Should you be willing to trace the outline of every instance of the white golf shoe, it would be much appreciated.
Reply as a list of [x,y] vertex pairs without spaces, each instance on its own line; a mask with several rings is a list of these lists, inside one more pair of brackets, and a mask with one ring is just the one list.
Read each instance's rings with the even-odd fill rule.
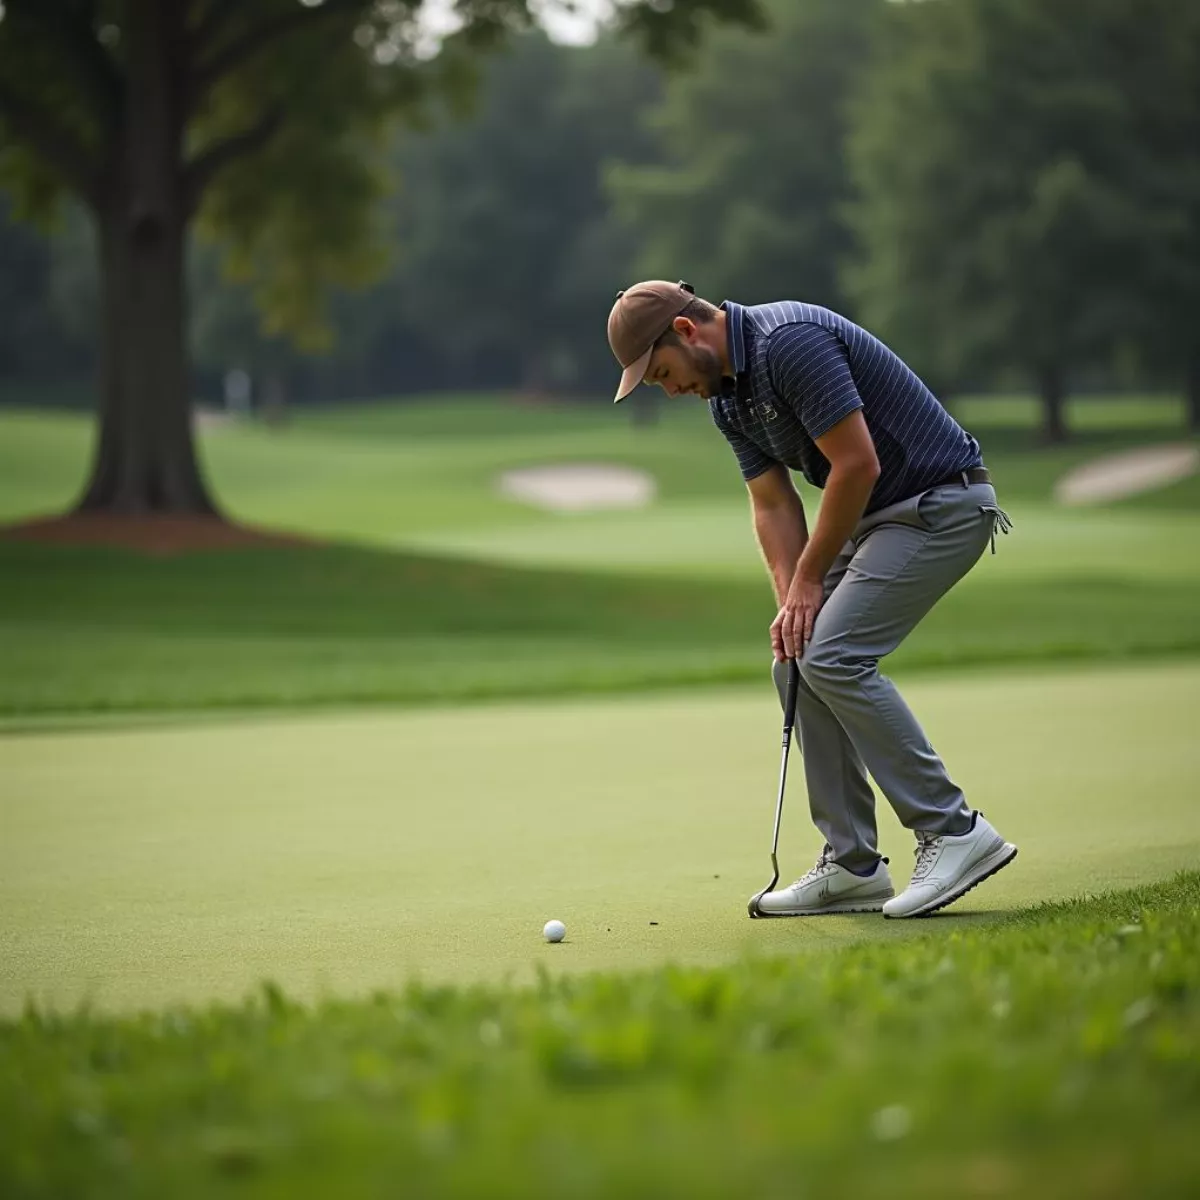
[[895,893],[885,860],[880,859],[871,875],[859,876],[831,860],[828,847],[808,872],[788,887],[763,893],[758,899],[758,912],[764,916],[803,916],[841,913],[878,912]]
[[952,903],[974,887],[1007,865],[1017,855],[1017,847],[1005,841],[981,813],[975,812],[971,829],[962,835],[937,835],[917,831],[916,863],[909,885],[901,894],[883,906],[885,918],[904,918],[925,916]]

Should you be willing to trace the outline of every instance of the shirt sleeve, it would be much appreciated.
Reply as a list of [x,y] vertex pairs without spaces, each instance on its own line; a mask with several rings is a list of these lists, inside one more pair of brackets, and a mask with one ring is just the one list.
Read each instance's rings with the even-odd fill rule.
[[767,363],[772,382],[779,396],[792,407],[808,434],[815,440],[851,413],[864,407],[851,373],[845,345],[831,331],[812,323],[796,323],[779,328],[771,334],[767,350]]
[[714,423],[730,444],[737,459],[744,480],[748,481],[764,473],[776,464],[776,460],[767,455],[752,441],[726,421],[714,405],[709,408]]

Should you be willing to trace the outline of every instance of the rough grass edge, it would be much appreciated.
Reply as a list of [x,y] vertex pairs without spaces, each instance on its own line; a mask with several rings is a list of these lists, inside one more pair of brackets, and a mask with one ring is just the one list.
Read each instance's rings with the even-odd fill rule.
[[[309,715],[353,709],[368,711],[450,706],[463,703],[479,705],[589,697],[677,692],[686,688],[735,686],[761,682],[765,676],[764,654],[756,654],[744,664],[724,662],[718,667],[677,672],[656,670],[590,677],[583,673],[550,680],[473,683],[447,687],[420,687],[377,690],[337,689],[289,697],[275,695],[222,697],[180,703],[164,698],[43,707],[0,699],[0,735],[95,728],[99,723],[115,727],[185,723],[190,719],[222,719],[240,716],[266,717],[293,713]],[[1169,643],[1129,644],[1104,650],[1092,644],[991,648],[984,646],[970,652],[952,655],[933,649],[906,657],[889,668],[888,677],[940,675],[981,668],[1082,667],[1129,664],[1152,665],[1200,656],[1200,637],[1185,637]]]

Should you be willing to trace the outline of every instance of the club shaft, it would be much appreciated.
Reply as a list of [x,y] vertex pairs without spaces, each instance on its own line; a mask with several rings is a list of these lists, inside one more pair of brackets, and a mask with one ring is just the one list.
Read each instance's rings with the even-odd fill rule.
[[777,856],[784,797],[785,793],[789,748],[791,739],[789,730],[786,740],[784,741],[778,794],[775,817],[772,847],[772,856]]
[[784,705],[784,718],[780,778],[773,833],[772,854],[773,859],[777,856],[788,764],[800,682],[800,673],[798,661],[793,659],[788,661],[788,679]]

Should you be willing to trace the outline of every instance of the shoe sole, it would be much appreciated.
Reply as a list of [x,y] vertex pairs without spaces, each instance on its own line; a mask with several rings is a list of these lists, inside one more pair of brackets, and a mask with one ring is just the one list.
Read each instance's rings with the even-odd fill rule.
[[1006,843],[999,850],[981,860],[966,879],[953,891],[946,893],[913,912],[904,914],[884,914],[885,919],[910,919],[928,916],[953,903],[978,885],[994,875],[1014,860],[1018,853],[1018,849],[1014,844]]
[[782,911],[769,911],[757,908],[757,916],[761,918],[780,918],[813,917],[827,915],[839,915],[859,913],[882,913],[883,906],[891,897],[884,897],[876,901],[874,900],[858,904],[848,905],[837,905],[811,910]]

